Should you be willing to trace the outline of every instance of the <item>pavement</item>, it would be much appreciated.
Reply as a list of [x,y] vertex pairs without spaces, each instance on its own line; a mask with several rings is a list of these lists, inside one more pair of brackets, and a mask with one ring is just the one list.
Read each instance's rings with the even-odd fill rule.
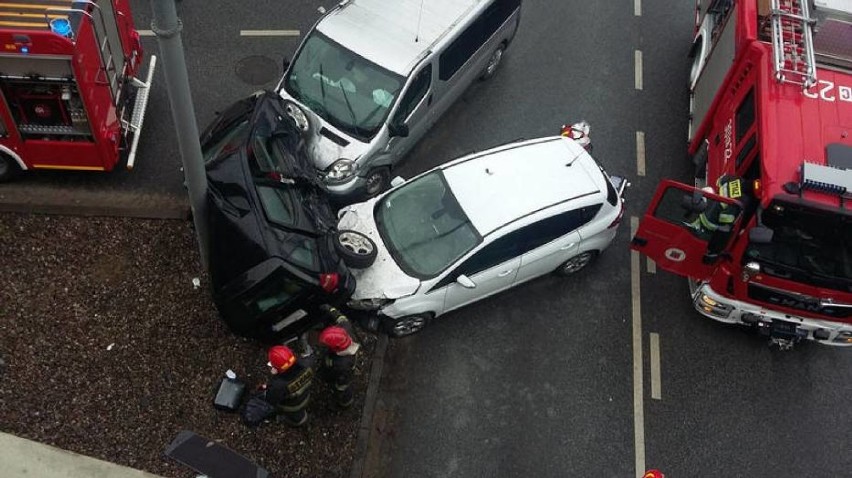
[[9,478],[30,478],[34,477],[45,478],[159,478],[155,475],[131,468],[100,460],[4,433],[0,433],[0,461],[3,465],[3,476]]

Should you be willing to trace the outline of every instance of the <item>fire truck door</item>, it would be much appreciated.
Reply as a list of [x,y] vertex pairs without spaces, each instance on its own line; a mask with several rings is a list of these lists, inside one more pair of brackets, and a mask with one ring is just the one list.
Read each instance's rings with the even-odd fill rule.
[[653,200],[647,209],[631,244],[631,248],[651,258],[661,269],[683,276],[701,280],[709,278],[719,260],[726,256],[726,251],[732,241],[741,219],[742,207],[737,201],[666,179],[658,187]]

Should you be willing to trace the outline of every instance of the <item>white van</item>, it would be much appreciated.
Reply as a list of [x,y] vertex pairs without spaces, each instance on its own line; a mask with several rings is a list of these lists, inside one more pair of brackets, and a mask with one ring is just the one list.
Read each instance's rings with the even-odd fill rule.
[[285,62],[285,73],[277,87],[289,113],[305,132],[308,153],[336,202],[348,203],[376,195],[389,187],[392,166],[399,161],[475,79],[492,77],[519,25],[521,0],[344,0],[321,17],[304,39],[291,62]]

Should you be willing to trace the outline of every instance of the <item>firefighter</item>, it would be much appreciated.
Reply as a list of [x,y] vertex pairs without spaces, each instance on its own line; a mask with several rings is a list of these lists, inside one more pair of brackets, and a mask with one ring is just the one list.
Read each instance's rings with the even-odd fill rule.
[[275,407],[278,415],[286,424],[296,427],[304,425],[308,419],[306,408],[309,402],[314,370],[300,361],[292,350],[284,345],[275,345],[268,350],[268,364],[272,376],[266,387],[266,400]]
[[665,478],[664,474],[658,470],[656,469],[653,469],[646,471],[642,478]]
[[319,334],[318,342],[328,350],[322,361],[320,372],[321,378],[332,386],[334,398],[337,406],[344,409],[350,407],[354,400],[354,394],[352,388],[352,383],[357,352],[361,345],[353,339],[354,335],[351,323],[347,317],[336,308],[329,306],[323,306],[322,310],[331,318],[333,325],[329,325]]
[[[712,201],[691,225],[695,230],[711,235],[721,227],[726,227],[732,225],[735,221],[737,216],[730,209],[729,205],[718,201]],[[742,180],[724,175],[716,182],[719,189],[718,195],[734,199],[742,198]],[[709,193],[715,193],[712,187],[707,186],[701,189]]]

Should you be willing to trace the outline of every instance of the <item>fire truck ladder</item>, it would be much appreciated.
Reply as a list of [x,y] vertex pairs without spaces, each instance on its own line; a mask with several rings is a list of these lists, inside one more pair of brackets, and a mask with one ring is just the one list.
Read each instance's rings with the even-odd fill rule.
[[816,62],[814,52],[812,28],[816,21],[810,17],[808,4],[809,0],[771,0],[771,10],[769,18],[774,57],[774,68],[777,81],[801,85],[804,90],[816,84]]

